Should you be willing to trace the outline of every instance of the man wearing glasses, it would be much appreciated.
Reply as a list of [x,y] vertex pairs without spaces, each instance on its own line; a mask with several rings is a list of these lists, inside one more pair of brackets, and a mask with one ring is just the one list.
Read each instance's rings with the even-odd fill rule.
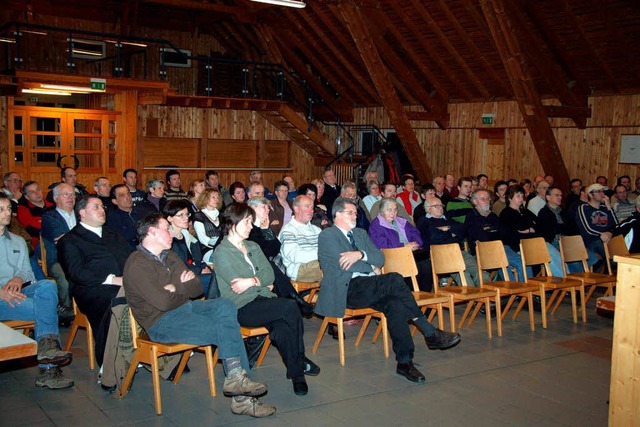
[[16,214],[19,201],[23,196],[22,187],[23,189],[23,183],[21,178],[19,174],[15,172],[9,172],[4,175],[3,180],[4,187],[2,189],[11,201],[14,216]]
[[414,345],[408,322],[412,321],[423,334],[429,349],[448,349],[458,344],[462,338],[456,333],[445,332],[431,325],[418,307],[412,294],[401,275],[396,273],[382,274],[380,269],[384,263],[384,255],[373,243],[365,231],[356,227],[357,206],[353,200],[338,197],[333,206],[334,225],[320,232],[318,244],[318,254],[323,276],[315,312],[321,316],[343,317],[346,308],[372,308],[383,312],[388,320],[388,326],[397,360],[396,373],[413,382],[425,382],[425,376],[413,365]]
[[605,259],[604,243],[608,242],[613,236],[613,231],[617,224],[616,217],[610,205],[609,198],[605,193],[605,186],[596,183],[589,186],[587,190],[589,201],[579,206],[578,208],[576,220],[581,235],[587,248]]
[[[122,277],[124,266],[129,255],[132,251],[126,239],[116,231],[104,226],[106,218],[105,208],[101,200],[96,196],[87,196],[78,202],[75,207],[75,211],[79,218],[79,223],[63,236],[58,243],[59,259],[66,276],[70,284],[70,292],[81,310],[87,317],[92,327],[94,337],[107,336],[100,333],[101,320],[122,285]],[[97,362],[102,363],[102,355],[96,352]]]

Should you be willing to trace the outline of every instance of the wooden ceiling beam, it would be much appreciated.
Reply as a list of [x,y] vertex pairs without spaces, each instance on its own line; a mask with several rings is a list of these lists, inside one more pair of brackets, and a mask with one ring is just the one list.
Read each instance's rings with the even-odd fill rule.
[[518,32],[513,28],[516,24],[508,13],[506,3],[511,0],[480,0],[480,5],[506,70],[524,120],[545,173],[553,175],[560,188],[567,191],[569,187],[569,175],[557,142],[546,114],[546,108],[542,103],[529,69],[528,61],[520,41],[517,37]]
[[325,15],[326,12],[331,13],[330,9],[326,7],[320,9],[315,2],[311,1],[308,6],[312,8],[316,16],[321,22],[323,27],[328,29],[332,33],[330,37],[325,37],[322,30],[313,18],[309,17],[307,13],[301,13],[300,16],[304,21],[304,25],[311,29],[323,43],[324,45],[328,47],[334,56],[339,59],[340,65],[346,69],[363,89],[372,95],[372,92],[370,91],[371,83],[362,77],[362,70],[358,70],[353,64],[354,60],[345,56],[336,44],[341,44],[344,49],[348,52],[352,51],[349,47],[349,41],[345,39],[344,32],[340,33],[336,30],[334,25]]
[[379,34],[374,36],[381,55],[387,59],[386,64],[395,71],[394,75],[398,78],[400,87],[404,87],[409,88],[413,96],[425,110],[430,111],[435,118],[434,120],[440,129],[445,129],[448,125],[447,105],[436,102],[424,88],[423,82],[419,82],[413,73],[407,67],[404,61],[397,55],[396,50],[402,48],[397,46],[391,46],[387,40]]
[[[399,2],[393,0],[390,4],[399,20],[401,21],[402,25],[412,32],[420,47],[427,53],[429,57],[438,67],[441,71],[443,75],[447,76],[451,82],[457,89],[458,93],[462,94],[464,98],[472,99],[473,95],[469,92],[455,75],[443,61],[433,47],[424,40],[417,25],[410,19],[406,15],[400,6]],[[400,36],[399,40],[404,40],[404,37]]]
[[202,12],[209,12],[235,16],[239,22],[250,23],[256,23],[257,21],[255,14],[250,7],[244,6],[229,6],[218,3],[212,3],[203,1],[187,0],[139,0],[140,2],[153,5],[165,6],[174,8],[192,10]]
[[473,83],[477,90],[484,98],[488,98],[492,95],[480,78],[476,74],[468,65],[466,61],[460,55],[457,50],[452,44],[447,36],[443,32],[438,23],[431,15],[427,8],[423,4],[423,0],[411,0],[411,3],[418,12],[419,16],[427,23],[426,28],[433,32],[439,41],[445,48],[467,77],[468,80]]
[[410,122],[390,79],[387,69],[378,53],[374,39],[371,35],[359,7],[352,3],[341,3],[338,7],[379,95],[404,148],[415,167],[417,175],[421,182],[430,182],[434,174],[412,128]]
[[[563,105],[571,107],[588,108],[588,96],[576,85],[570,82],[575,82],[573,77],[566,74],[564,69],[558,63],[557,59],[540,48],[545,42],[543,38],[536,36],[542,30],[533,26],[531,21],[522,13],[521,3],[508,2],[505,6],[513,23],[513,30],[518,33],[513,36],[519,39],[523,50],[523,54],[527,55],[530,63],[538,70],[540,74],[547,82],[553,92]],[[578,128],[582,129],[586,128],[586,117],[581,115],[571,117]]]
[[575,121],[586,121],[586,119],[591,117],[592,112],[590,107],[569,106],[563,105],[546,105],[545,108],[547,117],[562,118],[570,118]]
[[[499,87],[504,90],[504,95],[507,95],[511,93],[511,89],[505,81],[499,76],[499,72],[491,65],[475,41],[461,25],[459,21],[452,12],[448,4],[445,0],[439,0],[439,4],[441,9],[444,13],[449,22],[454,28],[457,34],[473,54],[473,56],[479,60],[483,66],[484,70]],[[497,94],[491,94],[494,96]]]
[[293,45],[299,49],[309,61],[313,61],[310,65],[318,70],[321,74],[341,95],[345,93],[353,100],[363,105],[366,103],[368,94],[358,91],[350,90],[352,82],[350,76],[342,69],[336,66],[330,57],[315,42],[311,42],[303,35],[287,29],[286,36],[276,33],[281,45]]
[[[321,55],[330,68],[335,74],[339,70],[345,77],[343,80],[348,88],[353,88],[356,83],[360,89],[351,89],[352,92],[358,93],[375,99],[376,95],[371,89],[371,84],[362,78],[362,73],[354,68],[338,49],[331,43],[326,41],[322,32],[319,27],[311,24],[306,20],[304,27],[298,19],[290,19],[289,22],[291,24],[290,28],[295,28],[298,34],[304,42],[315,50],[316,56]],[[327,81],[332,81],[331,74],[326,74]],[[310,34],[308,30],[314,27],[315,34]],[[304,19],[304,13],[300,13],[300,19]],[[329,47],[331,54],[328,53],[326,47]]]
[[349,121],[348,119],[353,117],[352,105],[355,103],[346,90],[340,92],[340,99],[336,99],[335,95],[319,82],[317,77],[310,72],[302,60],[289,48],[289,44],[285,41],[279,40],[279,36],[275,33],[271,31],[271,34],[277,42],[286,64],[300,76],[333,110],[337,112],[340,117],[343,121]]

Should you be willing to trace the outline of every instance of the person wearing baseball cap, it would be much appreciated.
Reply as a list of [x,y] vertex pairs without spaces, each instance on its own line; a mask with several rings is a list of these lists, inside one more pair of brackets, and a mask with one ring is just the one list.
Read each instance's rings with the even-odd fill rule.
[[576,219],[580,233],[587,248],[596,253],[601,257],[605,259],[604,244],[613,237],[617,223],[616,217],[611,207],[609,198],[605,193],[605,187],[600,184],[596,183],[591,185],[587,188],[588,202],[579,206]]

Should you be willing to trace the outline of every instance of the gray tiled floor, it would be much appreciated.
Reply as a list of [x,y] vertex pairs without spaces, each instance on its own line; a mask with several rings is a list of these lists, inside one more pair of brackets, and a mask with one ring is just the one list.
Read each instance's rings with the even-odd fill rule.
[[[0,426],[102,426],[140,424],[146,426],[242,425],[279,426],[412,426],[427,423],[431,426],[490,426],[501,425],[536,426],[603,426],[607,425],[610,359],[605,358],[612,334],[612,320],[595,316],[592,301],[587,324],[571,324],[570,306],[564,303],[555,315],[549,317],[549,329],[543,330],[536,314],[536,332],[530,332],[526,313],[516,321],[505,320],[503,337],[495,337],[487,339],[484,318],[462,331],[463,342],[450,351],[428,351],[422,340],[416,336],[416,363],[427,377],[427,384],[415,385],[396,375],[393,352],[388,360],[384,358],[381,343],[371,344],[372,326],[358,349],[352,346],[359,326],[347,326],[347,360],[345,368],[338,365],[337,342],[326,336],[316,356],[309,353],[320,323],[319,319],[304,320],[307,331],[305,339],[310,357],[322,367],[321,376],[309,378],[310,394],[303,397],[294,395],[276,350],[270,349],[263,366],[254,370],[252,378],[269,383],[269,393],[262,400],[278,407],[278,413],[272,418],[259,420],[231,414],[229,408],[230,400],[221,395],[222,369],[216,368],[219,396],[213,399],[209,396],[203,355],[197,354],[190,360],[191,373],[184,376],[180,384],[162,383],[163,416],[155,416],[150,373],[140,370],[128,395],[122,400],[105,393],[96,385],[95,374],[88,369],[83,331],[76,338],[74,363],[65,369],[65,374],[75,380],[76,386],[70,390],[54,391],[39,389],[33,385],[37,369],[27,361],[0,364]],[[589,351],[597,345],[599,352]],[[68,330],[62,329],[64,339]]]

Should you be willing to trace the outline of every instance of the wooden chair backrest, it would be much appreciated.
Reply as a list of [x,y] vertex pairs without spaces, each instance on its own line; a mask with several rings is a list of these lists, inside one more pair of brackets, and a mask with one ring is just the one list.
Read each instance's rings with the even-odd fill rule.
[[41,235],[39,239],[40,255],[41,259],[39,263],[44,274],[47,278],[49,276],[48,273],[47,263],[46,256],[46,250],[44,240]]
[[618,235],[611,238],[605,245],[605,251],[607,266],[609,274],[615,274],[612,270],[611,262],[616,255],[621,256],[629,256],[630,254],[622,235]]
[[398,248],[391,248],[381,249],[385,257],[385,263],[382,269],[383,273],[391,273],[393,272],[401,274],[404,278],[409,277],[412,279],[413,289],[416,293],[420,290],[418,285],[417,278],[418,271],[412,251],[409,247],[405,246]]
[[584,271],[588,273],[589,269],[587,262],[588,258],[588,254],[582,238],[579,234],[572,236],[561,236],[560,241],[560,249],[562,261],[562,265],[565,276],[568,274],[566,263],[573,262],[581,262],[583,266]]
[[527,266],[544,265],[543,273],[546,273],[547,276],[551,276],[550,263],[551,259],[547,249],[545,240],[541,237],[536,237],[538,238],[524,239],[520,240],[520,247],[523,270],[525,281],[527,280]]
[[[503,275],[504,280],[509,280],[507,269],[509,264],[506,255],[503,244],[499,239],[494,241],[477,242],[476,247],[476,254],[478,269],[480,273],[485,270],[501,270]],[[480,280],[481,286],[484,285],[484,275],[480,274]]]
[[138,346],[137,341],[139,336],[138,329],[138,323],[134,316],[132,311],[131,308],[128,308],[132,336],[132,340],[133,344],[135,350]]
[[466,268],[460,247],[457,243],[450,243],[452,244],[432,245],[430,249],[432,270],[434,285],[438,283],[438,275],[442,275],[454,273],[459,273],[461,282],[463,286],[467,286],[467,284],[464,272]]

